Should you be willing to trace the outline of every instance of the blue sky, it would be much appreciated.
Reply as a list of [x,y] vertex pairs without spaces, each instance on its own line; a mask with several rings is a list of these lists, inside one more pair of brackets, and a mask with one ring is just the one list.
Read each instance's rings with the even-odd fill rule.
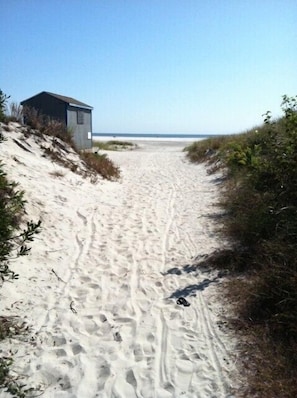
[[0,0],[0,88],[17,103],[42,91],[48,91],[72,97],[93,106],[93,131],[115,133],[135,132],[183,133],[204,133],[223,134],[241,132],[263,122],[262,114],[269,110],[276,116],[280,115],[280,105],[283,93],[292,96],[297,94],[297,0],[67,0]]

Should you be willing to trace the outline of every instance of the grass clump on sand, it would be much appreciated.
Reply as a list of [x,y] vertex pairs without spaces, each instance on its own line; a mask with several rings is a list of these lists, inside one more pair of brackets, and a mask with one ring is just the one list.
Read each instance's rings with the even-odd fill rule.
[[135,149],[136,145],[130,142],[126,141],[110,140],[112,141],[103,142],[97,141],[92,145],[95,147],[102,150],[118,151],[121,150],[128,150]]
[[101,175],[104,178],[110,180],[117,180],[120,176],[120,169],[108,158],[106,154],[101,154],[89,152],[81,152],[80,156],[88,166],[88,168],[89,168],[94,171]]
[[221,137],[194,143],[185,149],[189,158],[196,162],[208,162],[210,172],[221,169],[225,175],[222,192],[221,205],[225,211],[221,231],[232,244],[232,248],[218,253],[210,260],[213,264],[230,270],[233,275],[243,274],[244,278],[231,278],[228,295],[233,298],[238,316],[237,324],[243,325],[253,343],[248,346],[247,353],[249,385],[248,396],[275,397],[288,397],[297,396],[297,219],[297,97],[283,96],[282,105],[283,117],[273,121],[270,111],[266,113],[263,125],[243,134]]

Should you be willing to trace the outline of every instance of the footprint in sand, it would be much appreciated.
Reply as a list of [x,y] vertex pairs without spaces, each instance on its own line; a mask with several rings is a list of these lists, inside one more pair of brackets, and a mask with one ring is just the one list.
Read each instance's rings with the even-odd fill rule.
[[100,321],[104,323],[105,322],[107,322],[107,319],[105,315],[104,314],[100,314],[99,317]]
[[[109,364],[103,359],[102,358],[102,363],[98,368],[98,379],[97,377],[98,383],[98,389],[99,391],[103,390],[106,382],[111,373]],[[100,358],[99,359],[100,361]]]
[[82,276],[84,277],[80,277],[81,282],[85,283],[90,282],[91,282],[91,278],[87,276]]
[[134,373],[132,369],[130,369],[126,374],[126,379],[127,383],[131,384],[136,390],[137,387],[137,381],[135,377]]
[[54,352],[57,357],[63,357],[67,356],[67,354],[65,350],[63,349],[58,349],[54,351]]
[[138,345],[135,345],[135,347],[133,351],[136,363],[137,362],[138,362],[142,360],[143,360],[144,354],[142,348],[140,344],[136,344]]
[[84,352],[84,350],[81,345],[77,343],[78,344],[73,344],[71,348],[72,348],[72,351],[74,355],[76,355],[82,352]]
[[151,333],[150,332],[147,336],[147,341],[152,343],[153,341],[154,343],[155,338],[153,334]]
[[63,337],[57,336],[53,336],[54,341],[54,345],[57,346],[61,346],[66,344],[66,339]]

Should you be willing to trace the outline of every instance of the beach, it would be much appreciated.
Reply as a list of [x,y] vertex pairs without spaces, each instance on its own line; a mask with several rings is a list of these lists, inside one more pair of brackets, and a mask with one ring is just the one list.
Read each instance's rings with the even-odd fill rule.
[[212,398],[234,398],[240,384],[236,368],[237,358],[236,347],[237,341],[232,331],[220,327],[228,313],[228,306],[220,293],[224,279],[218,272],[197,266],[200,260],[225,244],[216,232],[216,222],[221,211],[217,204],[219,193],[219,178],[207,174],[206,166],[191,164],[185,157],[183,142],[140,141],[136,150],[105,152],[121,169],[120,181],[108,181],[100,179],[95,183],[60,166],[43,156],[39,146],[29,137],[23,143],[29,151],[16,144],[22,134],[17,129],[3,133],[8,140],[0,144],[1,156],[9,179],[16,181],[25,192],[27,218],[42,221],[42,231],[31,244],[32,249],[29,254],[12,261],[11,268],[20,275],[18,280],[4,283],[0,290],[1,316],[19,316],[29,327],[27,334],[0,342],[1,354],[8,357],[13,354],[13,371],[23,383],[38,390],[46,398]]

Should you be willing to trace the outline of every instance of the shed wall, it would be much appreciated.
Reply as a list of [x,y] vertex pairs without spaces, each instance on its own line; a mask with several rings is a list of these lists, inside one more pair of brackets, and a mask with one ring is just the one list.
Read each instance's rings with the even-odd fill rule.
[[[71,130],[73,134],[73,138],[76,145],[78,149],[92,149],[92,139],[88,137],[92,131],[92,120],[91,111],[85,109],[74,107],[69,106],[67,110],[67,125]],[[77,112],[83,112],[83,124],[78,124]]]
[[32,98],[22,102],[22,105],[31,107],[37,109],[42,114],[47,115],[52,118],[60,121],[66,124],[67,123],[66,116],[66,104],[58,99],[45,93],[42,93]]

